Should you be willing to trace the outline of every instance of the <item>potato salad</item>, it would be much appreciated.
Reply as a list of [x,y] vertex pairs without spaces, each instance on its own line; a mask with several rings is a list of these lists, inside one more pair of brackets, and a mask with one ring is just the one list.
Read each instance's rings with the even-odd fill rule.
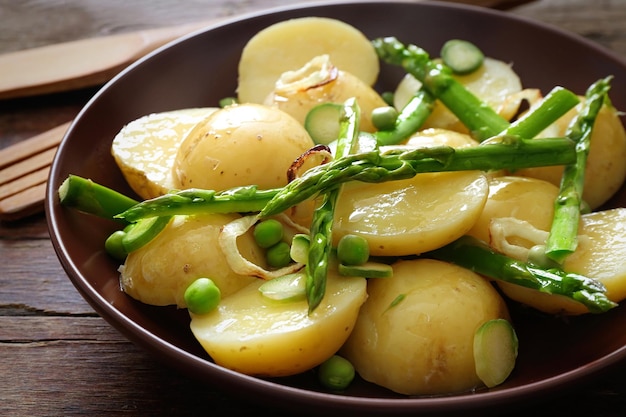
[[[138,199],[124,196],[79,177],[70,176],[58,191],[62,204],[88,212],[84,200],[115,201],[106,212],[93,213],[127,222],[103,244],[119,262],[121,290],[140,303],[189,309],[190,330],[214,363],[243,374],[275,378],[313,371],[324,389],[341,392],[357,377],[395,392],[411,396],[450,395],[502,385],[515,369],[518,350],[522,348],[509,307],[518,303],[550,315],[598,314],[613,309],[626,295],[626,208],[601,209],[626,179],[626,132],[609,98],[611,76],[593,83],[586,92],[573,92],[559,86],[546,93],[525,84],[510,64],[483,54],[479,45],[455,38],[431,53],[392,37],[370,39],[350,24],[329,18],[309,17],[284,21],[263,29],[246,44],[240,59],[238,85],[232,96],[205,108],[191,108],[146,115],[127,124],[112,141],[111,153]],[[392,92],[375,90],[382,64],[398,66],[406,74]]]

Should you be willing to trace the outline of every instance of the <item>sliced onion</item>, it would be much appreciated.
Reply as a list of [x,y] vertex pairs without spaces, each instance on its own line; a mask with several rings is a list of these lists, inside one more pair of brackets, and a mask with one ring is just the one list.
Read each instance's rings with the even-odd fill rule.
[[[218,238],[219,245],[224,254],[229,265],[234,272],[238,274],[257,277],[265,280],[269,280],[275,278],[288,274],[296,272],[301,269],[304,265],[299,263],[294,263],[282,268],[275,270],[267,270],[245,258],[240,252],[237,243],[237,238],[244,234],[254,226],[260,218],[259,215],[245,216],[224,225],[221,229]],[[301,227],[292,222],[293,226]]]

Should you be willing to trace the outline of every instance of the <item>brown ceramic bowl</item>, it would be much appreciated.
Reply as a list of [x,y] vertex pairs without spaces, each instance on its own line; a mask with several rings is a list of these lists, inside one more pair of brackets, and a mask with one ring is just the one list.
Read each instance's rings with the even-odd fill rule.
[[[198,106],[215,106],[220,98],[235,94],[238,58],[246,41],[260,29],[288,18],[317,15],[341,19],[359,28],[370,38],[393,35],[406,42],[415,43],[436,54],[449,38],[462,38],[475,42],[489,55],[512,63],[526,86],[540,87],[545,93],[557,84],[582,94],[593,81],[614,74],[613,91],[626,91],[626,65],[610,53],[581,38],[550,27],[492,10],[440,3],[380,1],[341,3],[280,10],[267,14],[257,14],[214,26],[165,47],[130,67],[99,91],[81,112],[67,133],[53,164],[46,204],[52,240],[63,266],[75,286],[96,311],[128,338],[178,369],[228,391],[245,392],[248,399],[304,412],[355,412],[359,415],[444,414],[456,411],[486,411],[489,407],[516,404],[571,386],[626,358],[626,306],[603,315],[579,317],[566,321],[514,312],[521,345],[516,369],[507,382],[496,388],[479,392],[433,398],[407,398],[358,380],[348,391],[340,395],[324,392],[310,374],[282,379],[264,380],[238,374],[214,365],[188,330],[187,311],[146,306],[133,300],[119,290],[117,264],[103,252],[103,240],[117,226],[111,222],[78,213],[59,206],[56,190],[68,174],[77,174],[132,195],[110,155],[111,138],[127,123],[149,113]],[[397,69],[383,66],[379,85],[381,91],[391,89],[402,75]],[[612,94],[616,108],[626,110],[626,95]],[[621,206],[626,202],[626,191],[622,190],[610,205]]]

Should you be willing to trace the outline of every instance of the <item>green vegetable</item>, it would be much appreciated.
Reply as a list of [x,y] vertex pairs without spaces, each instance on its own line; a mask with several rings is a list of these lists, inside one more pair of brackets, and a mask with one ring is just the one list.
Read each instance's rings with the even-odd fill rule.
[[126,258],[128,254],[123,246],[122,241],[126,233],[122,230],[117,230],[110,235],[105,241],[105,251],[114,258],[118,260],[122,261]]
[[279,268],[283,267],[287,265],[291,262],[290,251],[290,247],[288,243],[284,242],[280,242],[266,249],[266,258],[268,265],[275,268]]
[[435,99],[431,94],[420,88],[404,107],[396,119],[393,128],[388,130],[380,130],[374,133],[376,140],[379,145],[391,145],[400,143],[407,139],[419,129],[430,115],[434,107]]
[[284,229],[282,223],[275,219],[267,219],[258,223],[253,230],[253,235],[257,245],[263,248],[268,248],[280,242],[284,235]]
[[346,359],[338,355],[334,355],[319,366],[318,371],[318,380],[323,386],[332,390],[342,391],[348,388],[354,379],[356,373],[353,365]]
[[465,236],[437,250],[430,252],[424,256],[453,263],[494,279],[526,287],[550,294],[559,294],[584,304],[592,313],[606,312],[618,305],[607,298],[605,286],[598,281],[575,273],[568,273],[557,268],[543,269],[532,264],[514,259],[494,251],[485,243],[469,236]]
[[306,264],[308,260],[308,254],[310,243],[310,239],[309,235],[298,233],[293,236],[290,251],[290,255],[293,260],[298,263]]
[[260,211],[278,191],[274,189],[266,190],[258,190],[255,185],[233,188],[219,193],[212,190],[194,189],[188,189],[170,193],[144,201],[119,212],[113,217],[123,219],[129,222],[135,222],[142,218],[158,216],[163,216],[181,214],[189,215],[207,213],[243,213]]
[[338,271],[341,275],[368,278],[390,278],[393,274],[392,266],[388,264],[370,261],[368,261],[358,265],[352,265],[338,264]]
[[217,307],[221,299],[221,292],[215,283],[209,278],[198,278],[188,286],[184,293],[184,300],[189,311],[194,314],[205,314],[211,311]]
[[121,242],[126,253],[130,253],[140,248],[149,242],[159,234],[167,225],[171,221],[171,216],[164,216],[160,217],[153,217],[142,219],[135,223],[127,226],[124,231],[125,232]]
[[80,211],[105,218],[113,218],[118,214],[128,209],[139,202],[118,192],[85,178],[74,175],[69,175],[60,186],[58,190],[59,199],[61,205],[73,208]]
[[387,106],[375,108],[372,112],[371,116],[372,124],[379,130],[390,130],[394,128],[399,115],[398,111],[392,106]]
[[361,236],[349,234],[340,238],[337,247],[337,256],[340,263],[347,265],[361,265],[368,261],[369,257],[369,245],[366,239]]
[[327,192],[348,181],[359,181],[375,183],[412,178],[418,173],[469,170],[479,170],[518,169],[536,166],[563,165],[573,162],[576,156],[574,142],[565,138],[559,138],[536,140],[526,140],[513,137],[503,137],[496,142],[474,147],[456,149],[446,146],[406,150],[396,149],[383,152],[375,151],[349,155],[310,169],[284,187],[275,191],[275,195],[261,210],[261,216],[265,217],[277,214],[316,195]]
[[235,97],[225,97],[225,98],[220,99],[218,104],[221,109],[230,105],[237,104],[238,102],[237,98]]
[[476,373],[480,380],[488,387],[493,387],[498,385],[505,381],[514,369],[518,353],[518,339],[514,329],[510,322],[504,319],[495,319],[486,322],[478,328],[475,334],[473,344],[473,352],[474,356]]
[[511,135],[529,139],[533,138],[578,104],[580,101],[577,95],[570,91],[561,87],[555,87],[536,105],[510,125],[506,130],[500,133],[500,135]]
[[305,128],[315,143],[327,145],[334,141],[338,138],[340,129],[340,120],[343,109],[342,105],[337,103],[327,102],[318,105],[312,108],[307,114],[304,124]]
[[484,61],[484,54],[476,45],[466,40],[453,39],[444,43],[440,53],[442,60],[454,73],[462,75],[471,73],[481,67]]
[[553,220],[549,236],[546,243],[546,255],[557,262],[561,262],[568,256],[576,250],[577,244],[578,227],[582,209],[584,211],[584,203],[582,199],[587,161],[590,147],[593,128],[597,115],[604,103],[608,98],[611,76],[597,81],[588,88],[582,108],[576,117],[569,126],[566,136],[573,140],[576,144],[576,161],[565,166],[561,181],[559,193],[555,202]]
[[298,272],[300,273],[287,274],[267,281],[258,288],[262,295],[269,299],[277,301],[298,301],[306,298],[306,277],[304,273]]
[[444,64],[432,60],[427,52],[415,45],[404,45],[394,37],[383,37],[371,41],[379,57],[387,63],[400,66],[422,83],[424,89],[442,102],[469,130],[471,135],[479,141],[498,135],[509,126],[509,122],[500,116],[488,105],[478,98],[454,78],[452,70]]
[[[329,264],[329,259],[332,249],[332,228],[335,206],[341,189],[338,185],[324,194],[321,204],[314,210],[310,230],[310,239],[308,257],[305,268],[307,278],[306,283],[306,293],[310,313],[319,305],[325,293],[327,275]],[[347,156],[358,143],[359,133],[360,110],[355,98],[350,98],[344,103],[339,132],[336,155],[340,158]]]

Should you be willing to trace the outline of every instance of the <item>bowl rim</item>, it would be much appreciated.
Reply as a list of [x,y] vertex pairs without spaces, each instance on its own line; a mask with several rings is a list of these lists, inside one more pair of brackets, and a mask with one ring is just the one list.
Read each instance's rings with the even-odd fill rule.
[[221,20],[166,44],[141,58],[123,70],[98,90],[80,111],[66,132],[51,167],[45,201],[46,218],[52,243],[62,266],[75,287],[95,311],[129,340],[166,362],[173,359],[177,362],[177,369],[222,389],[245,388],[252,398],[281,407],[307,404],[325,408],[334,412],[366,407],[373,413],[391,414],[422,411],[440,413],[463,409],[469,410],[500,405],[507,405],[524,400],[542,398],[557,389],[565,388],[580,383],[583,379],[596,375],[626,358],[626,345],[601,358],[586,365],[555,376],[507,389],[447,396],[410,398],[356,397],[293,387],[243,374],[224,368],[184,350],[147,330],[110,304],[89,282],[74,262],[65,244],[61,239],[56,216],[61,216],[54,179],[58,172],[58,167],[72,137],[84,114],[102,95],[128,73],[164,51],[203,33],[244,21],[273,14],[312,8],[367,4],[378,5],[394,4],[415,7],[427,7],[460,9],[522,22],[538,27],[581,44],[618,63],[626,69],[626,62],[615,53],[588,39],[560,28],[522,16],[506,13],[502,11],[467,4],[440,2],[426,0],[417,2],[409,0],[344,0],[340,1],[309,2],[275,7],[247,13]]

